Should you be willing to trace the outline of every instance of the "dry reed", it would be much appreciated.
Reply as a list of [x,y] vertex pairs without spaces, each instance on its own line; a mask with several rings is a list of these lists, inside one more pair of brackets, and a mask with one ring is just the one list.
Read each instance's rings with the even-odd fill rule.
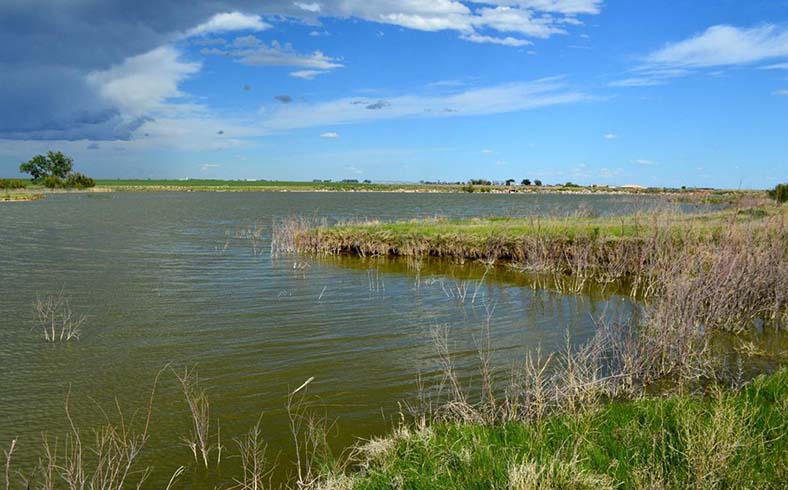
[[184,444],[191,449],[196,462],[199,461],[198,452],[205,468],[209,467],[209,456],[214,449],[218,449],[219,459],[221,454],[221,446],[220,441],[216,447],[210,443],[210,404],[205,390],[200,387],[198,376],[193,369],[184,368],[183,374],[174,372],[180,384],[190,412],[192,423],[191,437],[183,437]]

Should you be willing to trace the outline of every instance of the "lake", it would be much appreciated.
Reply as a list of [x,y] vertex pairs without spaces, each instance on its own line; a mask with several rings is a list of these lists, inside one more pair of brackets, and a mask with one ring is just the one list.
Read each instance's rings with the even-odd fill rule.
[[[332,193],[182,193],[53,194],[40,201],[0,205],[0,447],[19,437],[15,467],[30,472],[38,457],[43,431],[61,438],[67,426],[63,404],[68,391],[74,420],[87,431],[102,421],[102,408],[111,412],[115,397],[128,413],[143,411],[156,373],[168,363],[176,370],[195,366],[210,400],[213,429],[221,427],[222,464],[204,474],[181,439],[191,430],[187,406],[172,371],[163,372],[155,398],[150,440],[143,460],[154,467],[147,488],[163,488],[174,470],[184,464],[188,469],[178,488],[212,488],[230,483],[238,468],[233,441],[259,419],[270,457],[281,463],[272,478],[280,482],[291,470],[292,442],[284,409],[288,393],[312,376],[308,400],[333,423],[330,440],[336,449],[387,430],[398,420],[399,402],[415,400],[419,375],[427,384],[438,382],[439,363],[433,347],[432,332],[446,327],[457,364],[465,382],[478,378],[477,347],[485,325],[489,324],[498,366],[504,366],[536,348],[549,352],[587,339],[597,318],[627,318],[635,307],[629,299],[610,292],[590,295],[564,295],[534,287],[521,275],[501,267],[484,276],[482,266],[426,262],[419,271],[405,262],[352,258],[272,257],[269,248],[273,220],[295,214],[336,220],[358,218],[390,220],[440,216],[448,217],[550,215],[582,212],[604,215],[625,214],[666,205],[658,198],[631,196]],[[47,344],[36,327],[35,300],[62,292],[75,312],[87,315],[79,341]],[[701,209],[684,203],[684,210]]]

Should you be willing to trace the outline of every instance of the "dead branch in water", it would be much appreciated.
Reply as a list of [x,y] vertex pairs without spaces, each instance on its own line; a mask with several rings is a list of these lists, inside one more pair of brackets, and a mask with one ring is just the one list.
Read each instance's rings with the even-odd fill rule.
[[35,306],[36,314],[39,327],[45,340],[49,342],[64,341],[69,341],[73,339],[79,339],[81,332],[81,328],[86,319],[84,314],[78,315],[73,312],[68,298],[65,297],[63,289],[56,295],[51,295],[44,298],[38,297]]

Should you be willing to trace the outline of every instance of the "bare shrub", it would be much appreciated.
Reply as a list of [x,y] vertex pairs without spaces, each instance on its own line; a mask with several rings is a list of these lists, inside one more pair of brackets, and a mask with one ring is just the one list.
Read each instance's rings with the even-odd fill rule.
[[192,422],[192,431],[190,436],[182,438],[184,442],[191,450],[196,462],[201,459],[206,469],[209,465],[209,454],[218,447],[210,443],[210,404],[205,390],[200,387],[198,377],[194,369],[184,368],[183,374],[175,373],[176,377],[181,385],[182,390],[189,408]]
[[58,295],[51,295],[44,298],[37,298],[35,306],[37,321],[44,338],[47,342],[68,341],[79,338],[82,326],[86,319],[84,314],[78,315],[73,312],[70,305],[69,299],[65,297],[64,293],[62,289]]
[[271,470],[267,468],[266,455],[266,451],[267,447],[262,438],[260,427],[260,421],[258,421],[244,436],[236,440],[240,455],[243,470],[243,474],[241,478],[236,480],[236,485],[230,488],[233,490],[261,490],[271,487],[270,482],[270,478]]
[[129,487],[140,488],[148,476],[150,467],[138,468],[138,459],[148,440],[153,403],[156,388],[161,371],[156,376],[148,403],[144,420],[140,429],[135,429],[135,419],[126,417],[117,399],[115,403],[116,421],[111,421],[108,414],[104,423],[92,431],[93,435],[92,442],[84,441],[82,432],[75,423],[70,411],[70,393],[66,397],[65,406],[66,416],[71,431],[64,436],[62,446],[58,445],[58,440],[51,441],[45,433],[43,440],[43,457],[39,465],[39,475],[41,479],[41,488],[49,490],[65,486],[68,490],[122,490]]

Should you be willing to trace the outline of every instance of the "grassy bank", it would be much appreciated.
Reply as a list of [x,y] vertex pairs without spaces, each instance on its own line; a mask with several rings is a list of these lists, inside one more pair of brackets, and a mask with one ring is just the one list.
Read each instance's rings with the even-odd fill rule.
[[611,403],[590,411],[557,414],[529,423],[512,422],[500,424],[440,423],[428,426],[402,426],[389,437],[374,439],[360,446],[355,453],[354,470],[325,478],[337,488],[372,489],[408,488],[413,489],[597,489],[630,488],[635,489],[786,488],[788,480],[788,371],[781,371],[773,376],[761,377],[739,392],[716,392],[706,397],[674,396],[663,398],[648,398],[622,403]]
[[756,246],[767,245],[784,260],[788,238],[788,207],[763,204],[757,207],[736,208],[708,214],[653,213],[607,218],[576,216],[553,218],[495,218],[460,220],[435,219],[385,223],[365,222],[327,226],[300,219],[285,219],[274,230],[274,248],[276,252],[334,255],[346,254],[364,256],[445,257],[460,261],[479,260],[489,264],[505,262],[524,270],[575,277],[577,290],[590,280],[601,282],[627,281],[635,294],[654,291],[656,275],[672,272],[673,256],[711,257],[723,247],[741,246],[755,250]]
[[0,202],[32,201],[41,199],[44,197],[44,193],[39,191],[27,189],[20,189],[16,190],[8,190],[0,191]]
[[98,186],[110,188],[116,191],[207,191],[242,192],[246,191],[297,192],[386,192],[489,193],[493,194],[512,193],[536,194],[541,193],[586,194],[616,194],[669,195],[673,199],[679,201],[730,202],[744,195],[765,195],[763,191],[742,191],[715,189],[643,188],[622,188],[602,186],[584,186],[546,185],[542,186],[504,185],[468,185],[460,183],[387,183],[328,181],[223,180],[208,179],[159,180],[137,179],[107,179],[95,181]]

